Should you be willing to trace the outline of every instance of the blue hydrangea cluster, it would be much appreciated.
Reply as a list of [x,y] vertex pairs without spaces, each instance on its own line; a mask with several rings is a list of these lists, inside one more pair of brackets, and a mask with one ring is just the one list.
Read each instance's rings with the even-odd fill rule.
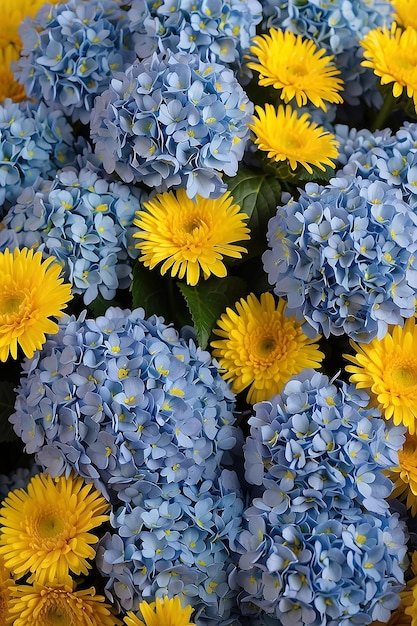
[[184,186],[190,199],[196,196],[218,198],[226,189],[220,174],[235,175],[249,136],[248,124],[254,108],[231,70],[215,63],[211,64],[201,61],[197,55],[168,53],[155,53],[143,61],[135,63],[112,80],[109,89],[96,98],[91,121],[91,137],[96,145],[96,152],[102,156],[105,170],[109,173],[115,172],[126,182],[142,182],[159,192]]
[[215,625],[220,616],[226,620],[233,606],[233,591],[227,586],[227,575],[231,566],[228,546],[239,526],[243,504],[236,475],[231,471],[222,469],[225,454],[235,446],[239,433],[234,424],[234,396],[208,352],[179,336],[175,329],[156,316],[146,319],[142,308],[131,311],[110,307],[104,316],[94,319],[64,316],[56,335],[49,337],[43,349],[23,364],[24,372],[17,393],[15,411],[10,420],[16,433],[25,444],[25,451],[35,455],[35,461],[54,477],[73,470],[87,479],[92,479],[113,504],[112,523],[116,531],[104,539],[101,554],[101,571],[109,578],[108,591],[123,608],[137,607],[140,594],[150,598],[162,589],[176,594],[182,584],[203,623]]
[[140,209],[144,192],[117,182],[109,182],[91,167],[85,166],[80,168],[68,167],[58,171],[53,181],[38,180],[36,185],[25,189],[4,219],[3,224],[6,228],[1,232],[0,249],[19,247],[36,248],[40,246],[47,256],[55,256],[63,265],[63,275],[73,286],[73,293],[82,295],[85,304],[89,304],[100,295],[106,300],[114,298],[117,289],[130,287],[132,277],[132,260],[138,256],[133,237],[135,212]]
[[263,255],[264,268],[277,295],[287,297],[291,314],[302,314],[309,325],[326,336],[346,334],[357,341],[368,342],[376,336],[381,339],[386,333],[389,324],[403,324],[403,318],[414,316],[417,293],[417,219],[415,208],[417,201],[417,124],[406,123],[394,136],[388,130],[373,134],[368,131],[348,131],[347,127],[338,126],[336,131],[343,147],[339,159],[344,166],[326,186],[310,183],[301,191],[298,200],[290,199],[269,222],[268,235],[269,248]]
[[37,14],[33,20],[26,18],[21,28],[22,38],[24,45],[21,57],[15,68],[15,77],[23,85],[28,96],[59,108],[74,120],[80,120],[87,125],[89,120],[92,106],[95,96],[107,88],[113,71],[122,71],[126,63],[132,62],[134,58],[133,46],[130,42],[130,35],[126,11],[118,0],[70,0],[66,3],[60,2],[52,6],[46,5]]
[[0,105],[0,207],[7,210],[16,200],[23,188],[31,187],[39,176],[48,177],[53,177],[57,170],[73,160],[74,156],[73,144],[74,140],[73,131],[62,112],[49,108],[43,104],[39,106],[28,102],[14,103],[7,98]]
[[[198,626],[217,626],[230,624],[236,609],[236,591],[230,587],[228,579],[234,568],[234,555],[230,548],[241,527],[243,504],[239,483],[235,472],[225,469],[212,472],[212,478],[189,485],[178,475],[169,482],[169,475],[163,471],[151,472],[143,471],[128,495],[129,501],[111,514],[111,523],[116,532],[108,533],[99,541],[96,563],[101,574],[108,579],[105,590],[110,599],[125,610],[137,610],[141,600],[150,601],[159,596],[179,596],[185,598],[187,603],[194,607],[193,622]],[[182,455],[177,454],[176,462],[181,462]]]
[[393,9],[391,3],[384,0],[370,0],[366,2],[359,2],[355,0],[306,0],[302,2],[298,0],[264,0],[263,5],[263,29],[272,27],[290,31],[312,40],[319,46],[335,56],[335,64],[341,71],[341,77],[346,85],[342,96],[349,104],[358,105],[362,99],[378,108],[382,105],[382,98],[376,87],[377,83],[375,76],[370,68],[364,68],[360,64],[363,59],[362,50],[359,43],[369,30],[391,24]]
[[397,514],[390,514],[386,500],[392,489],[392,484],[384,474],[385,469],[398,463],[397,454],[404,440],[404,428],[388,425],[377,409],[368,408],[369,396],[344,382],[308,370],[289,382],[281,395],[256,405],[250,422],[250,434],[244,448],[246,480],[252,486],[252,499],[244,514],[244,529],[237,536],[236,545],[241,554],[235,578],[239,591],[238,602],[244,615],[255,616],[263,611],[283,626],[342,626],[365,625],[375,621],[386,622],[398,604],[406,567],[407,537],[405,526]]
[[148,57],[158,50],[167,49],[184,53],[196,53],[202,61],[222,63],[232,67],[243,77],[248,73],[245,69],[245,56],[248,52],[251,40],[256,34],[256,27],[262,19],[262,6],[258,0],[200,0],[194,3],[187,0],[172,1],[168,0],[155,3],[151,0],[133,0],[129,14],[130,26],[135,36],[135,51],[140,60]]

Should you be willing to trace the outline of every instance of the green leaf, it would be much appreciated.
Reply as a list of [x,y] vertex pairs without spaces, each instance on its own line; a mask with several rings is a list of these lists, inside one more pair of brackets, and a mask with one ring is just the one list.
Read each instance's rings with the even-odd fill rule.
[[207,347],[213,328],[217,321],[228,306],[233,306],[238,299],[247,294],[247,285],[245,281],[240,278],[231,276],[221,279],[214,277],[202,282],[196,286],[192,287],[181,283],[177,283],[179,288],[184,297],[191,315],[197,334],[197,340],[200,347],[204,349]]
[[9,381],[2,381],[0,384],[0,442],[13,442],[19,439],[13,430],[12,426],[8,420],[9,416],[14,412],[14,407],[16,398],[16,394],[14,390],[15,384]]
[[253,257],[259,255],[267,248],[266,235],[268,222],[270,218],[276,214],[276,208],[280,201],[281,193],[281,187],[277,178],[272,176],[248,169],[249,168],[241,168],[237,175],[231,178],[225,177],[225,181],[234,200],[249,217],[248,225],[251,231],[251,241],[243,243],[248,250],[249,257],[244,254],[245,258]]
[[164,317],[167,322],[172,322],[172,316],[170,302],[172,298],[172,284],[170,280],[160,275],[159,271],[151,271],[138,261],[134,263],[133,273],[132,290],[133,308],[142,307],[145,311],[145,315],[148,316],[155,314]]

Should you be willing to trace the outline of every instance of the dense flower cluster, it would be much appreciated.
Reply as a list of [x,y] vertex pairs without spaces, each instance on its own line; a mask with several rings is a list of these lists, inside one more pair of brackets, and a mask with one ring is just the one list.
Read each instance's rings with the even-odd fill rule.
[[118,533],[105,538],[101,569],[110,579],[108,588],[126,610],[137,609],[139,591],[150,600],[158,589],[167,589],[171,595],[179,592],[178,585],[186,587],[199,609],[217,624],[215,616],[231,613],[233,592],[227,587],[227,572],[230,567],[227,543],[237,531],[243,506],[235,473],[220,468],[223,454],[235,445],[238,432],[233,425],[233,396],[208,353],[180,338],[174,329],[155,316],[146,320],[141,308],[132,312],[110,307],[104,316],[96,319],[66,318],[57,335],[50,338],[43,351],[25,365],[26,377],[22,378],[12,422],[28,453],[36,453],[37,462],[55,477],[73,468],[80,476],[94,479],[115,503],[112,523]]
[[363,57],[359,42],[369,30],[385,25],[390,25],[392,21],[392,8],[388,2],[377,0],[371,0],[367,2],[358,2],[354,0],[327,0],[320,2],[309,0],[302,2],[295,0],[265,0],[264,15],[264,27],[274,27],[295,33],[315,42],[318,46],[335,55],[335,65],[341,69],[341,76],[345,84],[344,98],[349,104],[358,105],[362,99],[377,106],[382,105],[382,99],[376,87],[376,80],[372,71],[361,66],[360,62]]
[[99,294],[106,300],[113,299],[118,288],[126,288],[131,284],[132,260],[138,256],[133,239],[133,221],[144,193],[117,182],[108,182],[99,174],[86,166],[81,168],[67,167],[57,173],[55,179],[50,181],[38,180],[36,185],[24,190],[15,206],[10,209],[3,222],[11,232],[9,237],[3,232],[0,248],[9,247],[11,240],[20,247],[36,248],[41,245],[46,254],[55,256],[63,265],[65,278],[73,285],[72,292],[82,294],[85,303],[90,304]]
[[[297,201],[290,199],[269,222],[268,239],[270,248],[263,255],[264,266],[276,294],[287,298],[290,312],[301,311],[311,327],[327,336],[345,334],[359,342],[368,342],[375,337],[384,338],[389,324],[402,325],[403,319],[414,316],[417,291],[417,259],[415,255],[417,239],[417,218],[413,208],[416,204],[415,183],[417,179],[417,150],[415,146],[417,128],[416,124],[406,124],[393,136],[389,133],[378,133],[374,136],[367,131],[353,133],[345,145],[345,152],[340,158],[347,163],[326,186],[308,183]],[[345,127],[339,127],[339,132],[348,134]]]
[[227,190],[220,176],[221,171],[230,176],[235,175],[249,136],[248,124],[253,106],[231,70],[222,65],[202,62],[197,55],[155,53],[142,62],[133,63],[123,74],[116,74],[108,90],[96,98],[91,120],[91,137],[96,145],[96,152],[102,155],[104,167],[108,173],[116,172],[125,182],[142,182],[159,192],[186,186],[187,196],[218,197]]
[[59,3],[54,6],[45,6],[33,20],[26,19],[21,28],[24,45],[21,57],[15,71],[15,76],[23,85],[28,96],[61,109],[75,120],[79,119],[84,123],[88,123],[95,96],[107,88],[114,71],[122,71],[126,63],[132,62],[134,58],[132,47],[128,45],[129,33],[126,12],[118,0],[103,0],[83,2],[71,0],[66,3]]
[[129,13],[130,27],[134,34],[135,51],[140,60],[150,56],[155,52],[162,49],[187,53],[196,53],[202,61],[221,63],[231,66],[245,74],[245,56],[248,52],[251,38],[256,35],[256,27],[262,19],[262,7],[258,0],[243,1],[239,0],[208,0],[192,4],[187,0],[183,0],[173,3],[168,0],[156,3],[151,0],[132,0]]
[[245,527],[236,540],[241,552],[236,580],[241,589],[238,598],[243,613],[249,615],[262,611],[280,620],[283,626],[298,624],[337,626],[341,624],[369,624],[372,620],[385,622],[399,601],[398,593],[404,581],[405,556],[407,551],[405,527],[396,514],[392,515],[385,500],[390,495],[392,484],[383,471],[397,462],[397,452],[404,440],[403,427],[387,426],[377,409],[366,408],[370,397],[341,381],[333,381],[321,374],[307,371],[287,384],[282,394],[255,406],[254,414],[249,420],[251,429],[244,448],[246,479],[253,487],[251,504],[244,512]]
[[26,360],[14,412],[10,420],[29,453],[36,453],[37,462],[55,477],[73,468],[81,476],[95,479],[102,489],[122,492],[137,480],[139,469],[151,477],[153,472],[162,473],[168,483],[183,479],[189,486],[213,477],[225,449],[233,448],[236,438],[232,412],[234,397],[208,353],[180,338],[176,330],[155,316],[145,319],[142,308],[132,311],[111,307],[98,319],[64,317],[56,335],[50,337],[43,349],[31,360]]
[[23,188],[32,187],[38,176],[53,177],[58,169],[72,161],[74,155],[73,146],[74,140],[73,131],[62,112],[49,108],[44,105],[35,105],[27,101],[20,103],[13,103],[7,98],[0,105],[0,214],[15,202]]

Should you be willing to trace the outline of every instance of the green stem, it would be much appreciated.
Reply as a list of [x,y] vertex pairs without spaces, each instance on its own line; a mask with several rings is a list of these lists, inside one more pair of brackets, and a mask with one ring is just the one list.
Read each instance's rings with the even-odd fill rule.
[[391,91],[384,93],[383,105],[377,115],[374,123],[372,126],[372,131],[380,130],[384,127],[387,119],[394,109],[394,106],[396,102],[396,97],[395,99]]

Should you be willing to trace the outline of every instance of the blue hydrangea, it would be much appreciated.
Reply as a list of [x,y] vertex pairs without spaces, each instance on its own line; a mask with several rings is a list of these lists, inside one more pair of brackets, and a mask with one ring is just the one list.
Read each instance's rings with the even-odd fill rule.
[[4,499],[10,492],[16,489],[26,488],[33,476],[41,472],[41,468],[34,463],[33,463],[28,467],[19,467],[8,474],[0,474],[0,501]]
[[[85,159],[80,159],[81,167],[68,167],[59,171],[53,181],[38,180],[37,184],[25,189],[14,206],[10,209],[3,222],[6,227],[1,233],[0,249],[19,247],[36,248],[41,247],[46,256],[55,256],[63,265],[65,278],[72,284],[73,293],[82,295],[85,304],[89,304],[100,294],[106,301],[114,298],[117,289],[130,287],[132,277],[132,261],[138,255],[133,238],[133,220],[145,194],[139,190],[117,182],[109,182],[98,172],[86,163]],[[12,233],[14,240],[11,246]]]
[[168,50],[131,65],[123,74],[117,74],[112,81],[109,89],[96,98],[91,120],[91,137],[96,145],[96,152],[102,156],[105,170],[109,173],[115,172],[126,182],[142,182],[159,192],[184,186],[190,199],[198,193],[202,197],[219,197],[226,189],[220,174],[235,175],[249,136],[248,123],[254,108],[231,70],[215,63],[205,63],[195,55],[175,54]]
[[335,64],[341,71],[341,77],[345,83],[344,98],[350,105],[359,105],[362,99],[378,108],[382,105],[382,98],[377,88],[377,80],[371,69],[360,65],[363,56],[359,41],[372,29],[391,24],[393,9],[391,3],[383,0],[370,0],[366,2],[359,2],[355,0],[308,0],[301,2],[297,0],[263,0],[263,26],[265,30],[272,27],[290,31],[312,40],[319,46],[335,56]]
[[288,298],[289,313],[303,315],[309,326],[327,336],[345,334],[358,341],[367,342],[376,337],[383,338],[390,324],[402,324],[404,319],[414,315],[417,292],[417,216],[415,210],[417,196],[415,192],[417,180],[417,124],[406,123],[394,136],[388,130],[373,134],[368,131],[348,131],[347,127],[336,126],[337,135],[341,142],[340,162],[346,164],[326,186],[308,183],[297,200],[289,199],[269,222],[268,235],[269,248],[263,255],[264,268],[276,294]]
[[399,593],[404,583],[408,539],[405,526],[397,514],[391,514],[386,501],[392,490],[392,484],[383,471],[398,462],[397,453],[404,441],[404,428],[386,424],[378,409],[368,407],[369,396],[344,382],[308,370],[287,384],[282,394],[255,406],[253,416],[249,419],[250,433],[244,448],[246,481],[252,486],[251,500],[244,513],[244,527],[235,540],[236,549],[241,554],[234,580],[239,591],[238,602],[243,615],[261,617],[265,613],[283,626],[350,626],[388,620],[391,612],[399,603]]
[[26,360],[13,414],[10,419],[15,431],[25,444],[25,451],[34,455],[41,467],[54,476],[73,471],[94,481],[114,505],[111,520],[114,531],[103,539],[99,557],[100,569],[108,580],[107,593],[125,609],[138,606],[139,596],[152,597],[166,591],[170,594],[185,593],[201,616],[200,624],[219,624],[219,617],[227,619],[233,607],[233,592],[226,582],[231,565],[229,545],[239,529],[243,504],[236,473],[222,467],[239,436],[233,414],[235,398],[208,352],[181,338],[174,328],[155,316],[146,319],[142,308],[133,311],[110,307],[104,316],[93,319],[64,316],[56,335],[49,337],[43,349],[31,360]]
[[41,9],[33,20],[26,18],[20,30],[24,46],[21,57],[15,68],[15,77],[23,85],[28,96],[59,108],[74,120],[81,120],[84,124],[88,123],[95,96],[107,88],[113,72],[123,70],[126,63],[130,63],[135,57],[128,27],[127,13],[122,4],[116,0],[71,0],[65,3],[60,2],[52,6],[47,5]]
[[175,52],[196,53],[202,61],[222,63],[235,69],[243,80],[248,71],[245,67],[245,56],[248,52],[251,40],[256,34],[256,27],[262,19],[262,7],[258,0],[200,0],[193,2],[186,0],[153,2],[153,0],[133,0],[129,13],[130,25],[135,37],[135,51],[141,60],[162,49],[169,49]]
[[14,203],[22,190],[33,185],[38,177],[53,177],[58,169],[71,162],[74,157],[74,138],[72,129],[62,112],[50,108],[42,104],[36,105],[29,102],[15,103],[6,98],[0,105],[0,206],[5,210]]

